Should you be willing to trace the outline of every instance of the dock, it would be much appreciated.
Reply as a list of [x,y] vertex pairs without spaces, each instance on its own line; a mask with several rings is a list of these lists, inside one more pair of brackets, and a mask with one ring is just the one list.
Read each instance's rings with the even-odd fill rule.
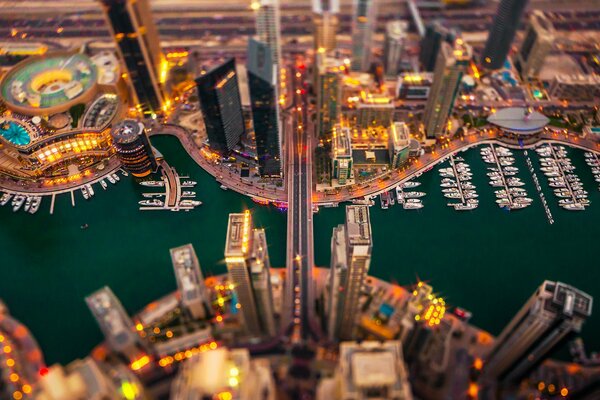
[[51,216],[53,214],[54,210],[55,201],[56,195],[54,192],[51,197],[50,212]]
[[514,204],[514,200],[505,176],[503,170],[503,168],[499,160],[498,155],[494,146],[494,144],[490,144],[491,153],[495,161],[500,176],[503,183],[505,192],[506,192],[507,198],[509,202],[509,207],[512,208]]
[[75,201],[74,194],[74,190],[72,190],[71,192],[70,190],[71,199],[72,207],[75,207]]
[[461,181],[459,176],[459,172],[458,172],[455,164],[454,155],[451,155],[449,161],[452,168],[457,183],[457,187],[460,195],[461,197],[461,201],[464,205],[465,203],[465,199],[464,192],[462,186],[462,181]]
[[554,222],[553,216],[546,200],[540,184],[532,162],[526,149],[523,154],[526,156],[526,162],[527,164],[537,191],[543,206],[545,210],[546,215],[550,224],[553,224]]
[[574,193],[571,183],[567,177],[565,172],[561,161],[563,158],[558,155],[553,145],[551,143],[549,146],[552,156],[555,161],[555,165],[557,166],[560,173],[563,181],[567,188],[572,199],[574,204],[582,204],[578,200]]

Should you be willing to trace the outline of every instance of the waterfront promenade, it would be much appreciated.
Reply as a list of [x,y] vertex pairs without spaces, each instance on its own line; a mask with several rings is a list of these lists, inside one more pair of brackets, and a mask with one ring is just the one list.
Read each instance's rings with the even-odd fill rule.
[[[535,143],[521,146],[509,144],[503,141],[491,130],[473,130],[462,139],[452,139],[446,147],[434,149],[431,153],[427,153],[416,159],[403,169],[390,171],[371,180],[351,186],[323,192],[313,192],[313,204],[320,205],[343,202],[366,196],[374,196],[391,189],[442,162],[449,156],[476,146],[484,144],[494,144],[517,149],[526,149],[536,147],[543,143],[554,143],[561,144],[600,154],[600,142],[579,137],[572,134],[566,135],[551,131],[540,133],[539,141]],[[282,202],[287,202],[287,192],[285,188],[279,189],[265,188],[258,186],[232,174],[225,166],[210,161],[205,158],[185,128],[174,125],[166,125],[161,127],[160,131],[152,133],[171,135],[177,137],[190,156],[200,166],[227,187],[240,193],[263,201]]]

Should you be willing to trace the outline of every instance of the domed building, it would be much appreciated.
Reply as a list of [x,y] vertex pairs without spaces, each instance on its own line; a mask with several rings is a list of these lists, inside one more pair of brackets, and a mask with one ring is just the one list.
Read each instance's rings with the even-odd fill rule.
[[121,99],[127,99],[126,87],[121,78],[119,62],[112,53],[101,53],[92,57],[77,52],[58,52],[28,58],[15,65],[0,81],[0,173],[18,179],[45,179],[60,180],[64,178],[75,178],[84,174],[89,174],[91,169],[105,163],[114,154],[111,145],[110,125],[126,113],[127,107]]
[[507,142],[515,144],[520,143],[527,144],[532,143],[538,140],[538,134],[544,129],[550,120],[544,115],[528,108],[520,107],[510,107],[499,110],[488,118],[488,122],[500,128],[500,135],[501,139]]

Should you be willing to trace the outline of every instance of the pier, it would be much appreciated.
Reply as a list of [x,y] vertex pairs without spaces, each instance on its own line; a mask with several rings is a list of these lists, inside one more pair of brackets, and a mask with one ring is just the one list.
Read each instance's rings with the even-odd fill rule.
[[507,182],[503,170],[503,168],[498,157],[494,144],[490,144],[489,148],[491,149],[491,153],[498,169],[498,172],[503,183],[505,192],[506,192],[507,198],[509,202],[509,207],[511,210],[514,205],[514,201],[513,196],[510,190],[510,187]]
[[52,215],[54,211],[54,208],[56,195],[54,192],[51,197],[50,212],[48,212]]
[[74,192],[75,188],[74,190],[70,191],[71,201],[72,207],[75,207],[75,203]]
[[537,191],[543,206],[545,210],[546,215],[550,224],[553,224],[554,222],[553,216],[545,198],[545,196],[543,192],[536,173],[531,160],[528,154],[527,149],[523,152],[526,157],[526,162],[527,164]]
[[460,178],[459,173],[457,169],[455,164],[454,155],[451,155],[449,161],[450,164],[453,170],[454,175],[456,179],[457,185],[458,190],[461,197],[461,201],[464,205],[465,203],[465,197],[464,192],[462,186],[462,182]]
[[563,157],[559,156],[556,152],[554,147],[551,143],[548,147],[550,148],[552,156],[555,161],[555,165],[556,165],[561,175],[562,179],[568,190],[572,200],[574,204],[583,206],[582,205],[577,198],[574,193],[571,183],[567,177],[562,164]]

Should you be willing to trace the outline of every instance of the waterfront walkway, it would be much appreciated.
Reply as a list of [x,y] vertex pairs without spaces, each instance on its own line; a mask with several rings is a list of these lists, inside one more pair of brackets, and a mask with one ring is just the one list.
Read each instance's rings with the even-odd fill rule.
[[[600,154],[600,142],[581,138],[577,136],[548,132],[541,133],[539,141],[535,143],[521,146],[507,143],[499,139],[498,135],[491,131],[473,131],[462,139],[454,139],[449,142],[448,146],[423,155],[403,169],[390,171],[371,180],[345,188],[339,188],[334,192],[313,192],[313,204],[318,205],[338,203],[366,196],[374,196],[391,189],[446,160],[449,156],[476,146],[484,144],[495,144],[515,149],[526,149],[536,147],[543,143],[557,143]],[[224,166],[217,165],[205,158],[185,128],[174,125],[163,125],[156,134],[165,134],[177,137],[190,156],[205,170],[216,178],[219,182],[240,193],[263,201],[282,202],[287,202],[287,192],[283,189],[277,189],[263,188],[247,182],[227,171]]]

